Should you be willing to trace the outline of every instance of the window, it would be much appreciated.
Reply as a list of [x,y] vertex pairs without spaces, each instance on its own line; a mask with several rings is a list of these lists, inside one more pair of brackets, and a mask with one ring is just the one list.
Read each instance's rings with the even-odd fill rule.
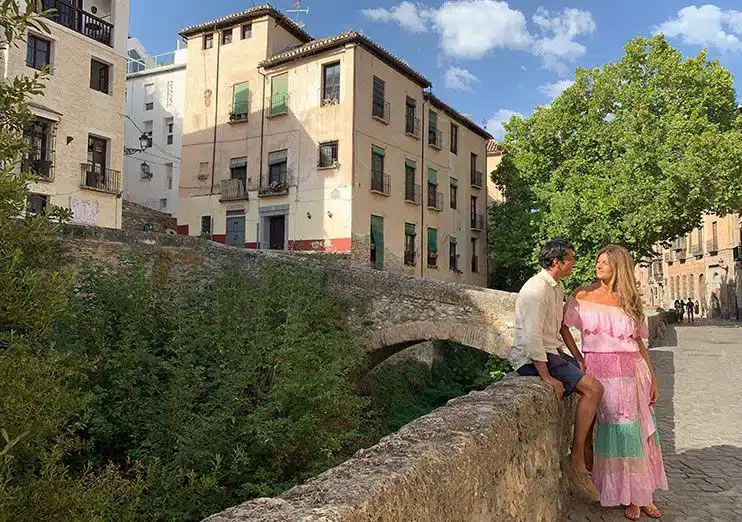
[[242,183],[243,190],[246,186],[247,178],[247,157],[239,157],[237,158],[232,158],[230,161],[230,175],[231,179],[236,180],[240,180]]
[[337,166],[338,162],[338,141],[333,141],[331,142],[321,143],[319,147],[319,168],[332,168]]
[[437,170],[430,168],[428,170],[428,199],[427,206],[436,209],[440,208],[442,198],[437,191]]
[[323,65],[322,105],[339,103],[340,99],[340,63],[336,61],[335,63]]
[[163,210],[167,208],[167,198],[161,198],[159,201],[159,206],[160,210]]
[[208,178],[209,172],[210,163],[208,162],[200,162],[199,165],[199,170],[198,179],[202,180],[206,180]]
[[405,223],[405,239],[404,260],[404,264],[408,266],[415,266],[415,256],[416,252],[415,245],[415,239],[416,235],[415,224]]
[[53,178],[54,127],[54,122],[41,118],[36,118],[24,129],[23,138],[27,148],[24,152],[22,163],[22,170],[43,179],[50,180]]
[[437,124],[437,113],[431,110],[429,112],[428,142],[430,145],[437,148],[441,148],[441,144],[442,138],[441,133],[438,129]]
[[174,123],[173,118],[166,118],[164,123],[166,142],[167,145],[172,145],[174,140]]
[[273,116],[287,113],[288,89],[288,74],[281,74],[271,78],[271,89],[270,110],[269,115]]
[[450,178],[450,209],[457,209],[457,197],[458,183],[455,178]]
[[458,271],[458,264],[457,243],[457,239],[454,237],[449,237],[449,269],[455,272]]
[[428,231],[427,254],[427,261],[428,267],[434,268],[437,267],[437,254],[438,250],[437,245],[437,229],[428,227]]
[[167,190],[173,190],[173,184],[174,174],[173,176],[174,169],[174,165],[171,161],[165,164],[165,170],[166,176]]
[[484,225],[483,216],[477,212],[477,196],[471,196],[471,228],[475,230],[482,230]]
[[118,179],[112,179],[111,174],[107,168],[108,162],[108,140],[88,135],[88,161],[85,168],[83,186],[103,190],[118,190]]
[[458,146],[458,126],[452,122],[450,125],[450,151],[455,154],[457,154]]
[[249,93],[248,82],[242,82],[244,83],[235,84],[233,88],[232,109],[230,115],[230,120],[246,120],[249,112]]
[[43,215],[47,207],[48,203],[48,196],[39,194],[29,194],[27,198],[27,217],[33,217]]
[[405,105],[405,133],[412,135],[417,136],[419,132],[419,124],[416,118],[416,102],[414,99],[407,97]]
[[384,235],[383,231],[384,223],[383,217],[371,215],[371,228],[370,233],[371,237],[370,250],[370,261],[373,268],[379,269],[383,269],[384,265]]
[[153,174],[151,168],[149,164],[143,161],[140,165],[140,172],[141,180],[143,181],[147,181],[152,180],[153,176]]
[[246,39],[251,38],[252,34],[252,24],[243,24],[241,28],[241,37],[242,39]]
[[213,33],[209,33],[204,35],[203,40],[203,49],[209,49],[213,48]]
[[153,110],[154,106],[154,84],[147,84],[143,87],[145,87],[145,111]]
[[271,185],[281,185],[287,183],[287,149],[270,153],[268,158],[269,164],[268,183]]
[[149,120],[144,122],[143,123],[144,134],[146,134],[148,138],[148,147],[152,147],[153,145],[153,120]]
[[222,44],[225,45],[232,43],[232,29],[230,28],[231,29],[227,29],[222,32]]
[[376,192],[385,193],[384,188],[384,166],[385,150],[376,146],[372,146],[372,150],[371,165],[372,169],[371,178],[371,190]]
[[477,171],[477,155],[471,152],[470,163],[470,174],[471,178],[470,182],[471,186],[481,188],[483,184],[483,177],[482,173]]
[[405,200],[411,202],[419,203],[419,188],[416,184],[416,163],[411,160],[405,160]]
[[474,274],[479,272],[479,266],[478,261],[479,257],[477,253],[477,248],[478,242],[477,238],[471,238],[471,270]]
[[373,77],[372,104],[372,113],[373,117],[386,121],[388,115],[386,110],[385,93],[385,82],[377,77]]
[[211,233],[211,216],[202,216],[201,221],[201,232],[202,236],[203,234],[210,235]]
[[90,88],[107,94],[109,93],[109,80],[110,66],[97,60],[93,59],[91,61],[90,76]]
[[140,72],[145,70],[145,64],[140,54],[136,50],[132,49],[128,51],[127,55],[129,59],[128,64],[127,73],[133,73]]
[[46,66],[50,65],[51,59],[51,41],[29,34],[27,40],[27,53],[26,62],[27,66],[32,67],[41,71]]

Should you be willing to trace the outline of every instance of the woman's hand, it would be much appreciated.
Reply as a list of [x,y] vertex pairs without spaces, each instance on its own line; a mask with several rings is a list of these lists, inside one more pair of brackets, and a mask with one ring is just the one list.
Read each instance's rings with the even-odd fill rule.
[[655,375],[653,374],[652,376],[652,380],[650,396],[650,406],[653,406],[658,400],[659,396],[657,380]]

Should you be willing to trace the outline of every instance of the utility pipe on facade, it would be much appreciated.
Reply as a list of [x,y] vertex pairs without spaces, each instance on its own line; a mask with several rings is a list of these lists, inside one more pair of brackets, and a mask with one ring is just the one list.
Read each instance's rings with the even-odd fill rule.
[[209,197],[209,204],[211,207],[211,197],[214,193],[216,146],[218,119],[218,107],[219,85],[220,52],[221,44],[221,32],[218,31],[215,24],[213,33],[216,40],[217,49],[216,60],[216,73],[214,99],[214,126],[213,133],[212,154],[211,177],[211,185]]

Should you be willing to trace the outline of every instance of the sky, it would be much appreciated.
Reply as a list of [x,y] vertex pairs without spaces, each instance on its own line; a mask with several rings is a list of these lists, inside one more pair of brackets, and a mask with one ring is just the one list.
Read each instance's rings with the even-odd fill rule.
[[[302,0],[302,6],[309,9],[309,13],[298,15],[306,31],[317,39],[349,30],[361,32],[409,64],[432,82],[435,94],[488,129],[499,140],[505,132],[502,123],[515,114],[529,116],[536,105],[547,105],[572,82],[575,67],[595,67],[622,58],[624,45],[632,38],[661,32],[686,56],[694,56],[704,49],[735,75],[738,99],[742,100],[742,2],[738,0],[717,0],[713,5],[674,0],[461,0],[393,1],[377,0]],[[138,37],[151,54],[174,50],[180,28],[214,19],[264,3],[260,0],[131,0],[130,35]],[[290,9],[295,0],[274,0],[272,5],[281,12]]]

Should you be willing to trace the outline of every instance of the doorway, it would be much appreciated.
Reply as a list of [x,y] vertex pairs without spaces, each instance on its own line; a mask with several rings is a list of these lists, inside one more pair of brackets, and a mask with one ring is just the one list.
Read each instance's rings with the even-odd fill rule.
[[281,250],[285,249],[285,215],[280,215],[278,216],[272,216],[268,218],[268,231],[269,237],[268,239],[269,249],[276,250]]
[[239,216],[228,216],[226,219],[226,245],[242,248],[245,248],[245,218],[244,214]]

